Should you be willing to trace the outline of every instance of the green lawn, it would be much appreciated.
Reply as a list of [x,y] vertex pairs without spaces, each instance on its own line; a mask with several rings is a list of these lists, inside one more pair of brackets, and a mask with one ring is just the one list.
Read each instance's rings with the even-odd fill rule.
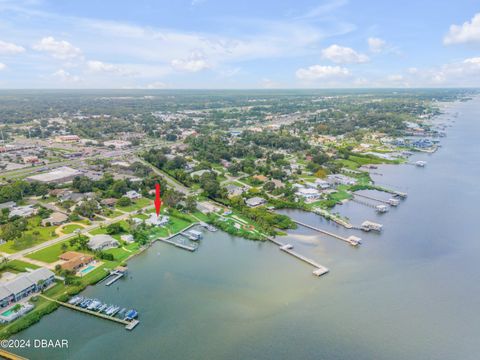
[[61,231],[66,234],[70,234],[74,232],[74,231],[78,229],[82,229],[83,227],[77,224],[70,224],[70,225],[63,226]]
[[27,230],[22,233],[27,234],[34,236],[31,241],[21,241],[23,242],[8,241],[5,243],[0,245],[0,252],[13,253],[33,246],[52,239],[56,238],[57,236],[54,232],[56,226],[51,226],[45,227],[41,226],[41,220],[42,220],[39,216],[35,216],[28,219]]
[[[26,255],[26,257],[36,260],[48,263],[52,263],[58,260],[59,256],[66,251],[78,251],[76,247],[71,247],[68,240],[61,242],[35,252],[30,254]],[[62,250],[62,244],[67,244],[67,250]],[[81,252],[92,253],[85,250],[81,250]]]
[[127,212],[131,212],[137,210],[139,210],[149,205],[153,204],[153,201],[147,198],[141,198],[136,200],[131,204],[131,205],[123,207],[117,206],[116,208],[123,211]]

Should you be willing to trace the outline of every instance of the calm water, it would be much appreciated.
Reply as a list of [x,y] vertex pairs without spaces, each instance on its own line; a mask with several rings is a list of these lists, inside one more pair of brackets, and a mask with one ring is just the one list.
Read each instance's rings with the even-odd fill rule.
[[409,193],[409,197],[397,208],[384,215],[376,215],[373,209],[352,202],[335,209],[357,224],[367,219],[384,223],[384,232],[380,235],[344,230],[313,215],[290,210],[290,216],[342,234],[352,233],[363,237],[363,245],[357,250],[337,240],[322,236],[305,229],[294,230],[287,239],[301,252],[331,269],[329,274],[321,278],[312,277],[310,267],[284,254],[271,244],[262,244],[228,236],[222,233],[208,234],[194,254],[160,243],[129,263],[131,277],[108,288],[103,285],[90,288],[83,294],[124,306],[135,307],[140,313],[141,324],[131,333],[121,326],[62,308],[42,319],[40,323],[18,335],[22,338],[38,338],[69,339],[69,350],[25,351],[20,353],[34,359],[345,359],[478,359],[478,340],[480,333],[480,291],[479,287],[480,239],[478,231],[480,194],[478,184],[480,177],[480,147],[477,142],[480,131],[480,99],[455,106],[460,115],[442,143],[443,147],[434,155],[417,155],[415,159],[428,160],[427,168],[422,169],[407,165],[381,167],[382,176],[374,176],[377,182]]

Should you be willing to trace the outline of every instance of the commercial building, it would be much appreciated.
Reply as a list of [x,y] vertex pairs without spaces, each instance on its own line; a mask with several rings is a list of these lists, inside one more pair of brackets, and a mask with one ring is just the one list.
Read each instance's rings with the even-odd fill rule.
[[60,184],[69,182],[73,180],[77,176],[83,175],[81,171],[64,166],[65,167],[60,167],[53,170],[49,172],[41,174],[31,176],[26,178],[26,180],[31,181],[37,181],[43,183],[51,183]]

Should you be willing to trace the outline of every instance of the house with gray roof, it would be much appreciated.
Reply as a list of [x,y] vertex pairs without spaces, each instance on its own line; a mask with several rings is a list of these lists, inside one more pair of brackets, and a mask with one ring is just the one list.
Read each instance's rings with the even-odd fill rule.
[[88,247],[92,250],[95,251],[99,251],[119,246],[119,242],[111,236],[106,234],[101,234],[99,235],[95,235],[91,237],[88,243]]

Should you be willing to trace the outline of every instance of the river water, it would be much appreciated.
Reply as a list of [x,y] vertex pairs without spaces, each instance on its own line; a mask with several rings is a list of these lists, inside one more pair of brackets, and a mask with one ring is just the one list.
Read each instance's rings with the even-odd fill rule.
[[303,228],[292,231],[283,241],[294,244],[297,251],[330,268],[330,273],[320,278],[311,275],[312,268],[280,251],[273,244],[248,241],[219,232],[206,234],[198,251],[193,254],[160,242],[129,262],[130,276],[110,287],[100,284],[85,291],[84,295],[139,310],[141,323],[130,333],[123,326],[65,309],[59,309],[16,337],[25,339],[46,338],[69,340],[69,349],[46,350],[32,349],[15,352],[33,359],[281,359],[478,359],[480,288],[480,236],[478,232],[480,193],[478,183],[480,179],[480,99],[454,105],[443,118],[452,118],[451,113],[459,113],[437,153],[416,155],[412,160],[425,159],[429,163],[424,169],[409,165],[379,167],[374,177],[377,183],[408,193],[408,198],[385,214],[377,215],[372,208],[350,202],[334,209],[357,225],[367,219],[384,224],[384,232],[377,234],[343,229],[312,214],[287,210],[292,217],[338,234],[362,236],[363,244],[358,248]]

